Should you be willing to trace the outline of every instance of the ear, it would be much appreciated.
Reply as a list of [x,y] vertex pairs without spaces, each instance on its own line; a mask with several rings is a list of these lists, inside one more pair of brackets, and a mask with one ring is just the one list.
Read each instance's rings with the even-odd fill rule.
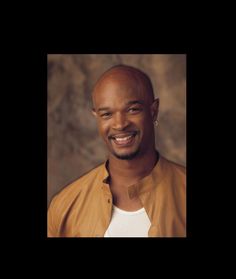
[[93,107],[91,111],[93,115],[93,116],[97,117],[97,114],[94,108]]
[[156,98],[152,104],[151,107],[151,112],[153,121],[157,120],[159,109],[159,98]]

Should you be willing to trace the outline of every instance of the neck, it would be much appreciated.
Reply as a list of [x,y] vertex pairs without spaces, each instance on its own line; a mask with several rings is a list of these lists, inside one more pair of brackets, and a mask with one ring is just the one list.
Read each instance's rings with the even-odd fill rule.
[[109,156],[109,173],[113,181],[115,180],[121,182],[125,182],[126,186],[136,182],[150,173],[154,167],[156,163],[158,158],[157,153],[155,149],[153,149],[141,156],[136,156],[138,157],[131,160],[122,160],[117,158],[112,155]]

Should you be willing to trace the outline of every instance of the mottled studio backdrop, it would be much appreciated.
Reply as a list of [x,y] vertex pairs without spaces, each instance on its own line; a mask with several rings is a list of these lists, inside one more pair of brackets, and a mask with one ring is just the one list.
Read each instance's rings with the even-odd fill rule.
[[90,99],[92,86],[101,74],[111,66],[122,63],[137,67],[147,73],[151,78],[156,96],[160,97],[159,120],[159,125],[156,129],[156,145],[161,154],[171,160],[184,165],[186,164],[186,55],[97,55],[54,55],[50,54],[48,57],[48,204],[54,194],[64,187],[64,186],[92,168],[105,160],[107,154],[106,149],[102,141],[99,137],[96,126],[96,120],[92,115],[90,110],[91,106]]

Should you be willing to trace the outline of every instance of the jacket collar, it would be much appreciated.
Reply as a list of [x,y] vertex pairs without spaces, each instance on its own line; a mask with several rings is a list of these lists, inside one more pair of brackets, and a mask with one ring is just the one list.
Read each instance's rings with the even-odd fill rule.
[[[164,176],[165,171],[166,167],[165,160],[159,153],[159,158],[151,173],[140,180],[135,184],[132,185],[128,187],[127,188],[128,195],[130,199],[133,199],[134,197],[141,196],[145,193],[148,192],[152,191],[162,180]],[[102,165],[102,180],[104,187],[107,191],[111,191],[109,189],[109,173],[107,168],[108,160]]]

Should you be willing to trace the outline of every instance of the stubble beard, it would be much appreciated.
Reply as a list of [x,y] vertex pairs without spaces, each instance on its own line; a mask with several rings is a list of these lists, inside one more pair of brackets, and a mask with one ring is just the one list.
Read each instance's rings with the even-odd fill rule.
[[113,149],[112,153],[117,159],[124,160],[131,160],[135,158],[140,152],[140,148],[137,148],[137,150],[131,153],[125,154],[123,155],[117,154]]

